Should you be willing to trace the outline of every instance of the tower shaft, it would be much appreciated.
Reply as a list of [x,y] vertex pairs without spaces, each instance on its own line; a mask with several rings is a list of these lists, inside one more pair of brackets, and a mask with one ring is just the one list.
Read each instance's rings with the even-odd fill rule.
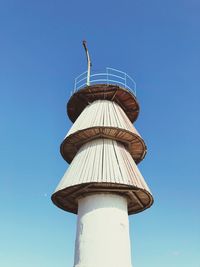
[[129,238],[129,226],[127,208],[127,199],[122,196],[110,193],[100,193],[87,196],[79,199],[78,204],[77,236],[76,238],[75,253],[75,262],[74,267],[131,267],[130,239]]

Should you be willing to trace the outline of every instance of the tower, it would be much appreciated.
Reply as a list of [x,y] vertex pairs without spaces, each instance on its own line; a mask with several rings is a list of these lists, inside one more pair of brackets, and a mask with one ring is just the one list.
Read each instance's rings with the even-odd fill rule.
[[52,201],[60,208],[66,211],[78,214],[74,267],[131,267],[131,259],[128,216],[142,211],[150,207],[153,202],[153,197],[137,166],[146,154],[146,144],[133,125],[138,116],[139,106],[135,94],[135,81],[125,73],[112,68],[106,68],[106,72],[90,74],[90,59],[85,42],[84,44],[88,61],[88,71],[76,77],[74,91],[67,105],[67,112],[70,119],[74,123],[61,144],[60,151],[62,156],[70,165],[52,196]]

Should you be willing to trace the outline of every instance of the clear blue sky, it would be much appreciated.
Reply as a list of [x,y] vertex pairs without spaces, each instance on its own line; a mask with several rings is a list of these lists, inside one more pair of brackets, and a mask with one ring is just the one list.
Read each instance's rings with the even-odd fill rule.
[[87,39],[95,70],[109,66],[126,71],[137,81],[137,94],[141,107],[141,113],[135,125],[144,138],[148,147],[148,154],[139,167],[154,194],[155,202],[151,209],[130,218],[133,263],[135,267],[200,267],[200,141],[200,33],[200,2],[196,0],[168,0],[90,1],[38,0],[32,1],[18,0],[0,0],[0,30],[1,34],[0,49],[0,150],[1,154],[0,167],[0,205],[1,209],[0,232],[0,267],[72,267],[76,226],[76,216],[58,209],[51,203],[50,196],[68,166],[59,153],[59,145],[71,125],[65,111],[75,77],[86,69],[85,55],[81,43],[82,39]]

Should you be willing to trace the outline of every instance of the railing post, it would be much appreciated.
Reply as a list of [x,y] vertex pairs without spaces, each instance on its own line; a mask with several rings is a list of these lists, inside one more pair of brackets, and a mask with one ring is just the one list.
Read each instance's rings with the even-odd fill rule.
[[106,68],[107,78],[107,86],[108,84],[108,68]]

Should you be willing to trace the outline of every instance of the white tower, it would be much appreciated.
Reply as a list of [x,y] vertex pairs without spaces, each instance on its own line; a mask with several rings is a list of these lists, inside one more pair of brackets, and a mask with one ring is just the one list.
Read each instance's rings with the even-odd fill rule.
[[61,145],[61,153],[63,157],[70,165],[52,197],[52,201],[60,208],[78,215],[74,267],[131,267],[131,259],[128,215],[137,213],[151,206],[153,202],[153,198],[147,185],[136,164],[142,160],[146,153],[146,145],[132,124],[137,118],[139,111],[139,106],[135,96],[135,83],[129,75],[115,69],[107,68],[105,73],[98,73],[90,75],[90,62],[88,52],[84,43],[88,58],[88,71],[79,76],[75,81],[75,90],[68,103],[67,108],[68,116],[74,123]]

